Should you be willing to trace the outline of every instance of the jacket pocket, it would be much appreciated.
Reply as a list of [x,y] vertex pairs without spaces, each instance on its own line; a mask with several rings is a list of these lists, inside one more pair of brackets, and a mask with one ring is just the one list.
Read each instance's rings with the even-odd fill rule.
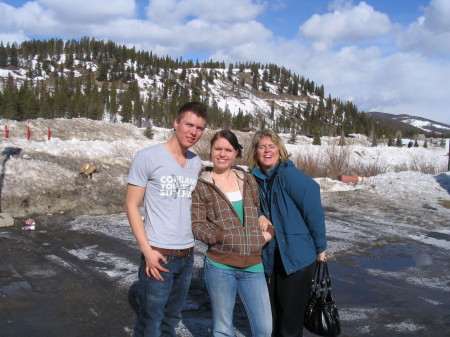
[[238,227],[234,228],[231,228],[224,231],[223,241],[221,247],[215,246],[216,249],[222,252],[227,252],[234,253],[242,255],[251,255],[260,253],[265,243],[264,237],[259,227],[250,228],[244,227]]
[[286,250],[291,251],[299,252],[298,251],[299,249],[305,253],[309,250],[315,252],[315,246],[311,236],[309,233],[290,233],[285,236],[286,245],[288,249]]
[[290,223],[286,223],[283,227],[284,229],[284,233],[288,235],[310,235],[309,229],[307,228],[305,224],[296,222],[295,223],[291,222]]
[[248,255],[252,255],[261,254],[261,252],[265,244],[265,240],[261,230],[259,226],[257,227],[248,227],[246,228],[247,232],[247,253]]

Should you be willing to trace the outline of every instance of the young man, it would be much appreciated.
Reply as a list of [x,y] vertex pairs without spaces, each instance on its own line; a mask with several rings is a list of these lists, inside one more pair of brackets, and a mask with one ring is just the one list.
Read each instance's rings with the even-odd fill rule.
[[[139,313],[135,328],[135,336],[155,337],[166,336],[176,336],[175,328],[181,318],[182,304],[188,292],[192,275],[194,239],[191,228],[191,194],[195,187],[201,166],[201,159],[188,149],[197,143],[206,127],[207,119],[207,108],[201,103],[191,102],[185,104],[178,110],[174,125],[174,134],[167,142],[146,148],[137,153],[130,168],[126,200],[126,210],[132,231],[142,252],[139,276],[141,296]],[[140,207],[144,201],[145,223],[142,219]]]

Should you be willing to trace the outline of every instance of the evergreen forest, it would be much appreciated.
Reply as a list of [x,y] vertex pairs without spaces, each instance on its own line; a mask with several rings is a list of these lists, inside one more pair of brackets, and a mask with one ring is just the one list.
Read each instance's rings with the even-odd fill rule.
[[[136,50],[113,42],[85,37],[79,40],[34,40],[9,44],[0,43],[0,69],[9,70],[8,75],[0,78],[0,116],[6,119],[23,120],[42,118],[83,118],[135,124],[140,127],[148,125],[171,128],[175,113],[179,106],[188,101],[198,101],[207,104],[209,117],[208,126],[213,129],[226,128],[245,131],[265,127],[273,128],[278,132],[296,134],[336,136],[353,133],[365,134],[375,137],[394,135],[397,130],[390,128],[389,124],[376,121],[359,110],[353,103],[324,95],[324,87],[275,64],[263,64],[251,62],[243,62],[232,64],[211,60],[202,62],[156,55],[152,52]],[[219,103],[230,99],[237,101],[257,99],[265,103],[264,107],[249,109],[239,108],[236,112],[231,105]],[[417,131],[404,131],[404,136]]]

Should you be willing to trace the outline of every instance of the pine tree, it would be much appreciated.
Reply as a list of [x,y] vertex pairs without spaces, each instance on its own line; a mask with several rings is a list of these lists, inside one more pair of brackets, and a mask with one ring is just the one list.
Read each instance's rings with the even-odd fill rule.
[[233,64],[230,63],[229,66],[228,70],[227,75],[228,80],[232,81],[233,77]]
[[321,145],[321,138],[319,134],[317,132],[314,137],[313,142],[312,144],[315,145]]
[[393,138],[390,134],[389,136],[387,146],[390,147],[394,146],[394,143]]
[[7,53],[6,49],[3,44],[4,43],[0,41],[0,67],[6,67],[7,65]]
[[297,142],[297,134],[294,128],[291,128],[291,132],[290,137],[288,141],[289,144],[296,144]]
[[132,115],[132,102],[130,96],[128,92],[126,92],[123,96],[121,100],[122,109],[120,113],[120,114],[122,117],[122,122],[127,123],[128,123],[131,121]]
[[138,127],[141,127],[142,123],[143,111],[143,106],[141,101],[138,97],[138,99],[134,101],[133,110],[132,109],[133,119],[135,123]]
[[107,81],[108,79],[109,62],[101,60],[99,65],[97,73],[97,77],[96,80],[100,82]]
[[425,140],[423,147],[426,148],[428,148],[427,140]]
[[117,92],[116,81],[113,81],[111,85],[110,94],[110,100],[109,109],[111,117],[112,118],[116,115],[118,110],[117,103]]
[[154,130],[152,125],[151,123],[147,125],[145,130],[144,132],[144,136],[150,139],[153,139],[154,137]]
[[403,140],[399,137],[397,137],[396,141],[396,145],[397,147],[401,147],[403,146],[402,141]]
[[378,143],[378,140],[375,134],[373,134],[372,139],[372,147],[377,147]]
[[414,147],[419,147],[419,145],[417,139],[416,139],[414,143]]
[[9,62],[10,66],[14,67],[18,67],[19,63],[18,47],[16,43],[15,42],[11,45],[9,57]]

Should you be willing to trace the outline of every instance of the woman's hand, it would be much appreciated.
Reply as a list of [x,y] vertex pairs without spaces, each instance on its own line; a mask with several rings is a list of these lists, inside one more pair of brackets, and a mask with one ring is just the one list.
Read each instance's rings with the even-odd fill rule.
[[265,215],[262,215],[258,218],[259,224],[263,232],[265,232],[267,230],[268,226],[272,226],[272,224],[267,218]]
[[323,252],[318,254],[317,257],[317,261],[320,262],[326,262],[327,260],[327,252],[325,251]]
[[268,232],[267,231],[263,231],[262,233],[264,237],[265,241],[265,243],[270,242],[268,241],[272,240],[273,236]]

